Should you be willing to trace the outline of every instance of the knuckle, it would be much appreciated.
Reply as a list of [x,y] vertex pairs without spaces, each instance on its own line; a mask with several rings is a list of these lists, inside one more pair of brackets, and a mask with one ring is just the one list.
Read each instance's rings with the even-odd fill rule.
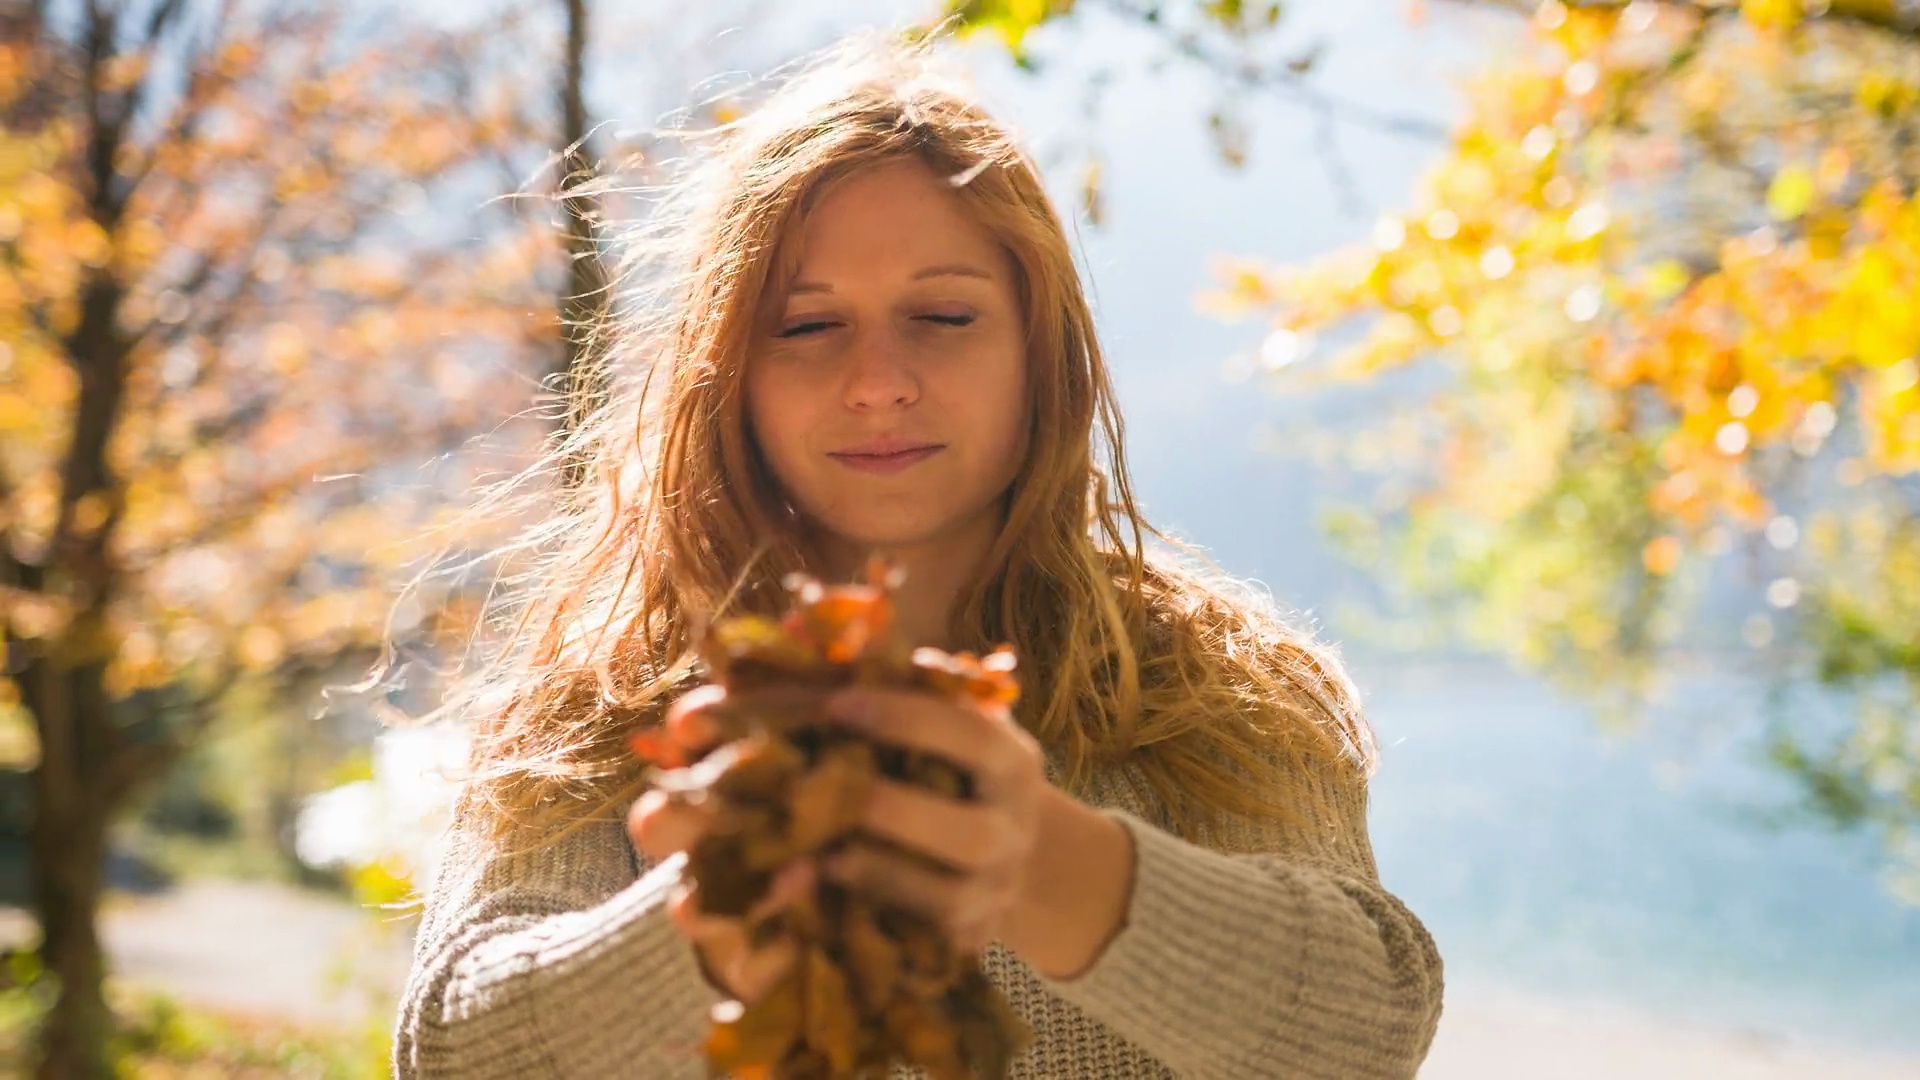
[[692,919],[692,889],[683,885],[675,888],[668,900],[667,909],[669,920],[672,924],[683,931],[691,927]]
[[1006,761],[1007,772],[1012,776],[1021,778],[1034,777],[1043,777],[1045,768],[1045,754],[1038,742],[1022,730],[1015,741]]
[[637,799],[630,808],[627,817],[627,828],[629,835],[637,841],[641,840],[666,802],[666,793],[658,790],[650,790]]
[[725,700],[727,695],[725,686],[718,683],[699,686],[683,694],[667,709],[666,718],[669,723],[690,713],[712,707]]

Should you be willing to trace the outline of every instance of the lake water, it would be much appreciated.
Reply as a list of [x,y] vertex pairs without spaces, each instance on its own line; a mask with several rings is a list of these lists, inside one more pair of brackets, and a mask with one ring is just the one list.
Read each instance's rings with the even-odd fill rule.
[[1671,1017],[1803,1040],[1920,1051],[1920,909],[1899,904],[1886,890],[1875,845],[1814,830],[1769,828],[1757,819],[1784,805],[1789,793],[1778,776],[1753,764],[1751,734],[1759,714],[1754,685],[1729,678],[1696,677],[1649,731],[1629,737],[1605,737],[1580,709],[1537,682],[1498,672],[1356,664],[1385,753],[1374,787],[1373,833],[1384,880],[1429,924],[1454,977],[1623,1002]]

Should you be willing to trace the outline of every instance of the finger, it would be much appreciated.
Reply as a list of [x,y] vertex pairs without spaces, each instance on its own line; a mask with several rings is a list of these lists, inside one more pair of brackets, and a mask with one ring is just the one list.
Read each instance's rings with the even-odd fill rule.
[[711,711],[717,713],[737,727],[748,721],[757,719],[781,728],[784,723],[803,722],[820,718],[824,715],[824,702],[830,692],[826,688],[788,684],[778,684],[730,694],[721,702],[711,707]]
[[816,886],[818,878],[818,867],[813,859],[800,859],[782,868],[774,877],[766,895],[747,912],[746,921],[749,925],[771,917],[795,902]]
[[874,782],[862,826],[865,831],[925,855],[958,871],[980,871],[1019,857],[1015,829],[1008,813],[998,805],[962,801],[891,780],[879,779]]
[[798,960],[799,945],[792,935],[783,934],[761,948],[744,951],[728,966],[729,970],[720,974],[742,1002],[749,1004],[756,1002],[775,986],[794,966]]
[[925,691],[856,685],[835,693],[825,705],[830,716],[889,743],[939,755],[970,771],[985,795],[1006,788],[1029,762],[1038,770],[1041,752],[1031,736],[1007,715],[991,715],[976,707],[955,703]]
[[692,752],[708,748],[722,738],[721,724],[713,711],[727,699],[726,686],[719,684],[710,684],[699,687],[684,694],[669,707],[663,724],[679,744]]
[[658,789],[645,792],[635,803],[628,817],[628,831],[636,847],[649,858],[657,862],[678,852],[690,849],[710,826],[712,819],[711,809],[702,805],[692,805],[674,801],[670,793]]
[[907,908],[951,929],[959,915],[975,915],[982,906],[974,880],[926,865],[913,858],[868,844],[853,844],[823,861],[822,874],[846,888],[885,903]]
[[718,963],[709,970],[709,979],[715,979],[745,1003],[755,1001],[774,985],[791,968],[797,957],[797,944],[792,934],[781,931],[757,947],[748,928],[751,919],[771,915],[815,882],[812,868],[799,864],[777,876],[775,885],[748,919],[709,915],[700,912],[696,889],[686,883],[676,887],[667,904],[670,922],[702,951],[704,967],[711,957]]
[[668,920],[685,936],[694,941],[711,944],[724,943],[728,934],[736,934],[744,941],[745,932],[742,920],[705,914],[700,907],[697,888],[686,881],[674,887],[667,903]]

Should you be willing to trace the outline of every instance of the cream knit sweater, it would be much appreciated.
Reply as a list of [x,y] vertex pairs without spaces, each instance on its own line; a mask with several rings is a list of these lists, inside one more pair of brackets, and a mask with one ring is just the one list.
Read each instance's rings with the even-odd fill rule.
[[[1132,832],[1137,858],[1128,920],[1089,970],[1064,983],[1041,976],[996,942],[982,957],[986,971],[1034,1030],[1034,1043],[1016,1065],[1015,1077],[1360,1080],[1413,1077],[1427,1051],[1441,1011],[1442,967],[1434,942],[1416,917],[1380,885],[1366,830],[1366,788],[1356,770],[1330,764],[1324,775],[1300,778],[1297,797],[1313,827],[1242,832],[1203,848],[1166,832],[1154,801],[1130,771],[1113,770],[1074,795],[1114,816]],[[667,920],[664,904],[681,871],[682,855],[655,865],[635,853],[620,822],[595,823],[534,854],[493,853],[470,822],[455,822],[417,934],[413,966],[401,1007],[394,1060],[398,1078],[705,1078],[698,1047],[719,994],[703,979],[690,946]]]

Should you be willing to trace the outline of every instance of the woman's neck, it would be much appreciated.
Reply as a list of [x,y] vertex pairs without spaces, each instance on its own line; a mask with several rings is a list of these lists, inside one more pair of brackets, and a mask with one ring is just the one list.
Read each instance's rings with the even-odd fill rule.
[[896,626],[912,645],[952,648],[949,619],[960,593],[979,569],[999,531],[999,522],[988,519],[961,531],[918,544],[871,549],[836,538],[823,539],[821,566],[829,583],[858,580],[870,554],[882,554],[904,572],[902,583],[894,594]]

